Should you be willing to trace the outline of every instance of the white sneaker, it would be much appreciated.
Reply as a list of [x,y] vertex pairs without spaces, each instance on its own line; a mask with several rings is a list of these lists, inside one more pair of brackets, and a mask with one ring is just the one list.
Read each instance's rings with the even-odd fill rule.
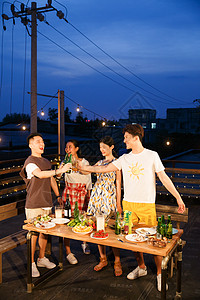
[[78,261],[74,255],[75,254],[71,253],[67,255],[66,258],[70,264],[74,264],[73,265],[78,263]]
[[32,277],[39,277],[40,275],[40,273],[37,268],[35,262],[33,262],[32,265]]
[[40,267],[45,267],[49,269],[53,269],[53,268],[57,266],[53,263],[51,262],[50,262],[48,258],[44,257],[40,259],[39,257],[37,260],[37,266]]
[[82,243],[82,245],[81,245],[84,253],[86,254],[90,254],[90,249],[88,244],[86,243]]
[[148,275],[147,274],[147,270],[146,266],[145,269],[143,269],[138,266],[137,268],[136,268],[131,272],[127,275],[127,277],[129,280],[133,280],[140,277]]
[[[160,293],[161,291],[161,274],[157,275],[157,288]],[[168,285],[166,282],[166,290],[168,290]]]

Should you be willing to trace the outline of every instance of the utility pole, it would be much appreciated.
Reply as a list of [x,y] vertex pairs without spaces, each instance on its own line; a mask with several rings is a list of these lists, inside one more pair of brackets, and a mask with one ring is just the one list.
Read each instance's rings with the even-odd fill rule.
[[37,14],[36,16],[37,8],[37,3],[32,1],[31,6],[31,12],[32,10],[31,18],[31,22],[32,26],[31,27],[31,109],[30,128],[30,133],[37,132]]
[[58,154],[64,155],[65,153],[65,125],[64,118],[65,120],[64,111],[64,91],[62,90],[58,90]]
[[[56,8],[52,6],[52,0],[47,0],[46,6],[37,8],[37,2],[31,2],[31,8],[22,3],[20,5],[20,9],[16,7],[16,1],[10,6],[12,14],[11,18],[7,14],[2,14],[3,25],[3,29],[5,32],[6,28],[4,22],[11,19],[13,20],[13,24],[15,24],[15,18],[21,18],[21,22],[26,28],[29,33],[28,26],[29,22],[31,25],[31,34],[29,34],[31,36],[31,107],[30,112],[31,116],[30,125],[30,133],[37,132],[37,19],[42,22],[43,21],[48,24],[44,17],[43,13],[52,11],[56,11],[58,19],[63,19],[67,21],[64,16],[64,14],[61,10],[57,10]],[[28,19],[28,16],[31,16],[31,20]],[[17,3],[21,3],[18,0]],[[5,3],[10,3],[8,2],[5,1]]]

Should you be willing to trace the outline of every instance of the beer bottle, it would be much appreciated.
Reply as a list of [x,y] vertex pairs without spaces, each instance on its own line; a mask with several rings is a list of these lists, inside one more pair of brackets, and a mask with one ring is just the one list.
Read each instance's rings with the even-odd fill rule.
[[121,229],[120,231],[121,228],[119,222],[120,222],[119,217],[119,212],[117,212],[115,223],[115,234],[118,235],[121,233]]
[[168,215],[167,231],[166,237],[169,239],[172,239],[172,226],[171,219],[171,215]]
[[75,204],[74,213],[74,217],[75,221],[79,221],[79,212],[78,205],[78,201],[76,201]]
[[66,200],[66,201],[64,209],[64,217],[66,218],[70,218],[71,216],[71,205],[69,200],[69,196],[67,193]]

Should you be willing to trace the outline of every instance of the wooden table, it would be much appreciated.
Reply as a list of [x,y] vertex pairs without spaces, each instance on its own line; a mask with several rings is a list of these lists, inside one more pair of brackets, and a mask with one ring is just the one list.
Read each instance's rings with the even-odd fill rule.
[[[90,234],[83,235],[83,234],[74,233],[71,228],[66,225],[57,225],[50,229],[46,229],[38,228],[30,224],[23,225],[23,229],[28,230],[27,239],[27,271],[28,275],[27,282],[27,292],[30,293],[32,292],[32,288],[40,283],[49,276],[53,273],[63,268],[63,238],[67,238],[77,240],[98,244],[139,252],[163,256],[162,265],[162,272],[161,299],[166,299],[166,291],[167,269],[168,263],[175,254],[177,261],[177,287],[175,299],[181,299],[181,277],[182,255],[182,242],[180,238],[183,233],[183,230],[179,229],[177,234],[173,235],[172,239],[165,248],[160,248],[149,245],[147,242],[137,243],[128,242],[124,237],[123,242],[118,241],[119,236],[114,234],[114,229],[106,228],[106,232],[108,232],[109,236],[107,239],[94,239],[90,237]],[[32,280],[32,274],[31,251],[31,237],[34,232],[42,233],[53,236],[59,236],[59,265],[54,268],[55,269],[50,270],[40,277],[33,285]]]

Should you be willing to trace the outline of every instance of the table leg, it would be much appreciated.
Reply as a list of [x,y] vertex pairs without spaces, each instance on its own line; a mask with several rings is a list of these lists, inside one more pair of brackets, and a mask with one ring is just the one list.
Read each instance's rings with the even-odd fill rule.
[[60,270],[63,270],[63,238],[61,237],[59,237],[59,264]]
[[30,293],[32,292],[32,262],[31,257],[32,255],[31,250],[32,252],[31,247],[31,242],[32,232],[29,231],[27,234],[27,292]]
[[179,240],[179,243],[177,249],[177,267],[176,284],[176,293],[175,300],[182,299],[181,284],[182,265],[182,240]]
[[162,266],[161,275],[161,300],[166,300],[166,289],[167,273],[167,268],[163,268]]

